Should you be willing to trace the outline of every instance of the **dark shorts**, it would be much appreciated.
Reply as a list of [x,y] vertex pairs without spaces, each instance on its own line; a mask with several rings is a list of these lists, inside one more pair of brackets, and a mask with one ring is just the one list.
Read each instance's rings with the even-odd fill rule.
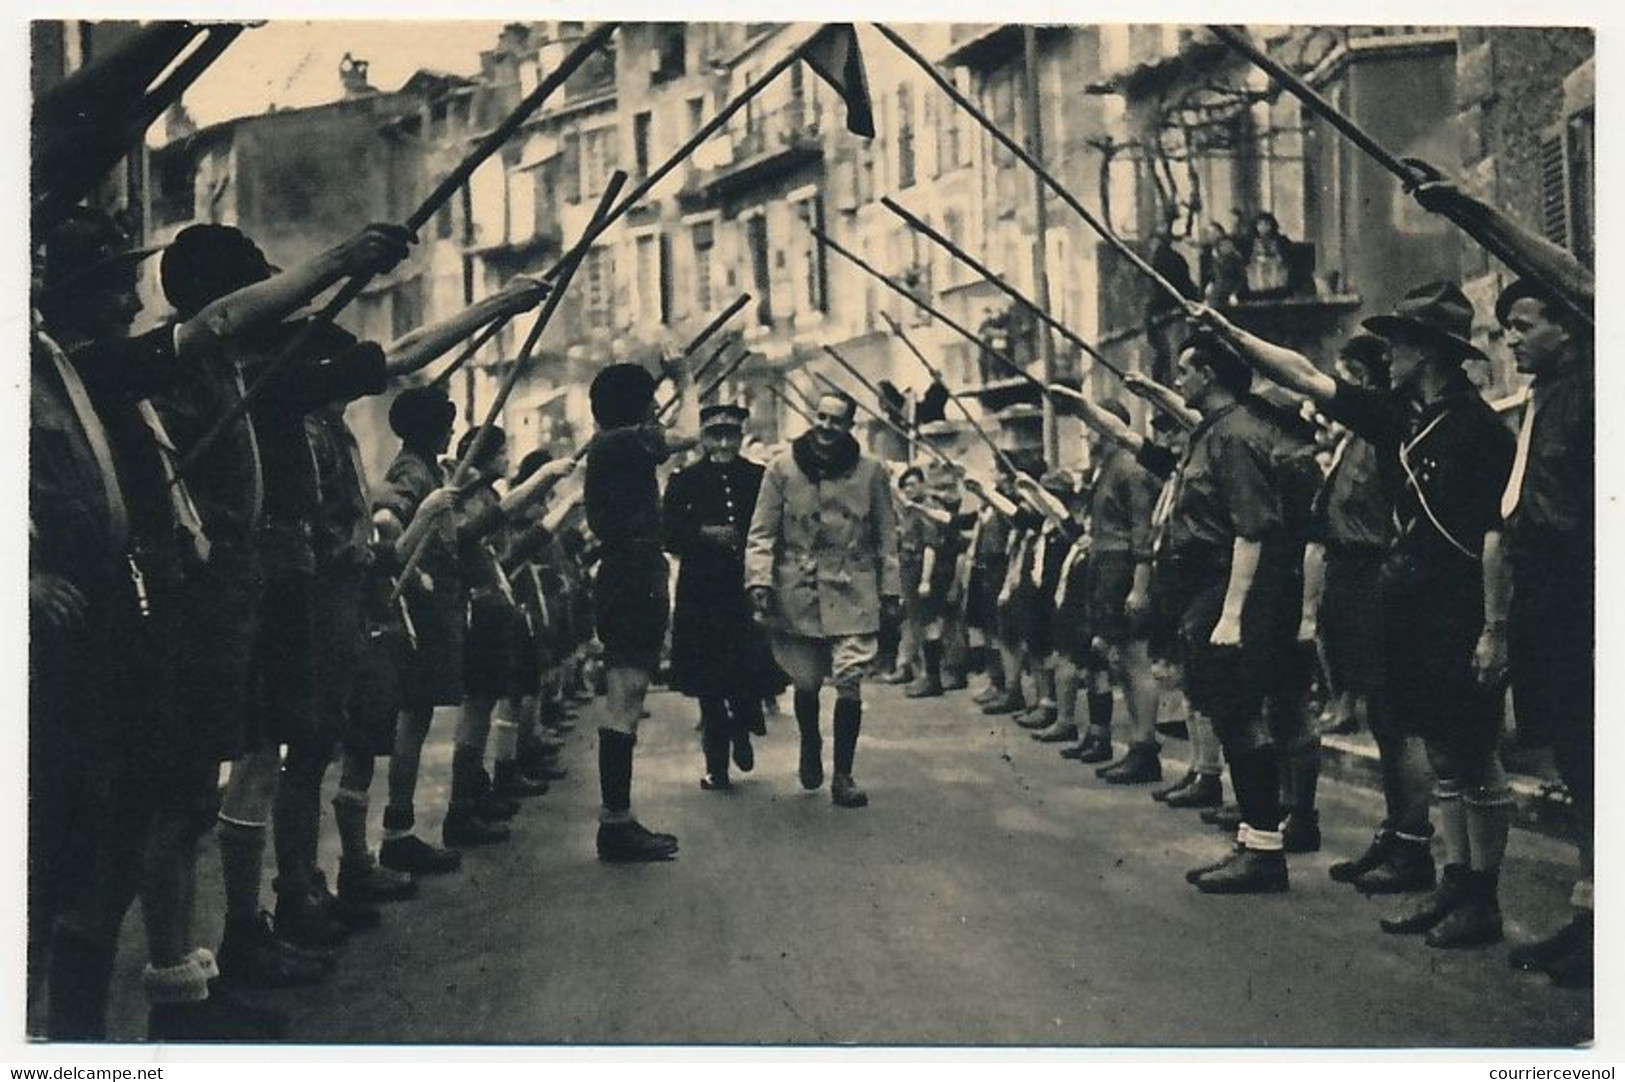
[[254,653],[254,675],[245,732],[245,746],[250,752],[313,739],[317,734],[315,583],[315,574],[291,570],[281,570],[267,574]]
[[535,633],[536,619],[533,614],[522,609],[516,614],[515,627],[515,649],[509,695],[516,698],[522,698],[539,694],[541,683],[541,674],[547,666],[547,649],[543,637]]
[[236,759],[246,751],[247,722],[250,716],[261,603],[264,595],[263,569],[257,554],[247,546],[216,541],[207,564],[189,574],[182,587],[177,642],[176,708],[196,747],[219,762]]
[[1335,690],[1368,697],[1377,692],[1382,676],[1382,645],[1378,585],[1383,552],[1375,549],[1327,547],[1324,589],[1319,611],[1319,625]]
[[467,601],[462,584],[452,573],[434,575],[435,588],[429,592],[415,586],[406,592],[407,604],[416,639],[412,660],[401,688],[402,709],[422,710],[461,703],[463,696],[462,678]]
[[495,699],[510,694],[516,661],[516,622],[518,614],[514,605],[499,592],[483,592],[470,599],[468,625],[464,641],[463,668],[463,688],[465,696]]
[[1483,602],[1480,570],[1463,559],[1441,568],[1425,567],[1400,554],[1390,554],[1384,562],[1379,580],[1386,676],[1385,701],[1395,731],[1448,745],[1476,748],[1499,739],[1502,710],[1502,693],[1482,688],[1473,670],[1472,657],[1482,628]]
[[392,751],[398,716],[404,705],[403,691],[409,684],[416,654],[411,641],[402,626],[382,625],[369,628],[354,686],[348,726],[340,740],[347,753],[362,756],[388,756]]
[[1125,602],[1133,586],[1135,563],[1133,555],[1126,551],[1093,552],[1087,560],[1085,574],[1086,619],[1092,636],[1098,636],[1113,645],[1122,645],[1134,637],[1125,610]]
[[363,608],[365,569],[357,567],[327,569],[318,575],[313,601],[315,651],[313,668],[316,690],[318,731],[328,740],[342,740],[351,729],[359,672],[367,646],[367,631]]
[[1260,717],[1264,695],[1270,687],[1274,661],[1269,648],[1275,629],[1277,599],[1267,581],[1256,580],[1242,615],[1241,646],[1213,646],[1210,636],[1221,614],[1230,571],[1223,563],[1210,563],[1184,564],[1171,569],[1171,587],[1180,605],[1179,632],[1181,659],[1190,706],[1211,718],[1223,737]]
[[1155,660],[1177,664],[1181,659],[1178,602],[1168,582],[1168,574],[1159,562],[1154,564],[1148,590],[1147,610],[1131,623],[1130,638],[1144,638],[1148,645],[1148,653]]
[[624,551],[604,553],[593,582],[594,619],[598,637],[604,648],[604,659],[607,666],[640,669],[652,673],[658,668],[669,619],[670,602],[667,560],[656,548],[639,548]]
[[1095,664],[1093,647],[1094,629],[1090,621],[1089,604],[1088,560],[1079,559],[1071,567],[1060,605],[1055,607],[1053,619],[1053,642],[1055,652],[1063,655],[1073,664],[1081,667]]
[[1509,630],[1513,698],[1519,742],[1527,745],[1581,746],[1595,739],[1595,579],[1592,562],[1583,553],[1573,561],[1561,559],[1517,559],[1514,564],[1514,585]]
[[998,635],[998,598],[1007,568],[1004,561],[994,561],[973,566],[968,591],[967,624],[988,634]]

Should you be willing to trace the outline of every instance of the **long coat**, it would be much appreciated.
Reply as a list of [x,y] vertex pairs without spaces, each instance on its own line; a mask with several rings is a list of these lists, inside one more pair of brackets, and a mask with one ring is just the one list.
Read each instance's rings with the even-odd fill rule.
[[901,597],[897,522],[887,472],[879,461],[858,454],[845,472],[816,481],[807,476],[794,446],[768,465],[748,535],[745,558],[747,587],[770,586],[776,599],[775,628],[809,638],[870,634],[879,631],[881,596]]
[[[706,459],[678,471],[668,480],[662,512],[665,548],[680,560],[672,628],[672,688],[692,696],[766,696],[779,693],[787,682],[772,657],[766,634],[754,623],[744,584],[744,542],[764,473],[764,466],[738,458],[724,466]],[[702,536],[701,527],[725,525],[735,530],[736,542],[726,547]]]

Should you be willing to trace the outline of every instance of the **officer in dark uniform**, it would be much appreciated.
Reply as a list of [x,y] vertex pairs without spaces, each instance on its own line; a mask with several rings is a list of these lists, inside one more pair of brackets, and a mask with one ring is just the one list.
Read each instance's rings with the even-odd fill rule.
[[787,686],[764,634],[753,620],[744,587],[743,545],[765,469],[739,455],[747,409],[730,403],[703,406],[700,417],[703,459],[673,474],[667,485],[662,514],[666,549],[679,559],[672,638],[672,688],[699,700],[705,771],[700,787],[713,792],[730,789],[729,758],[744,773],[755,766],[751,735],[765,732],[761,702]]

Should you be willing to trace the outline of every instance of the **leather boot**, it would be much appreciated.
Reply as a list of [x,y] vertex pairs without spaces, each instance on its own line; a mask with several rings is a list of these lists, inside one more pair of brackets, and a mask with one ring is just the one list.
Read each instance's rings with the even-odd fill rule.
[[1054,723],[1058,715],[1057,707],[1051,703],[1041,702],[1024,713],[1019,714],[1015,719],[1017,725],[1025,729],[1036,730],[1045,728]]
[[1527,971],[1549,972],[1552,966],[1576,951],[1584,951],[1588,958],[1594,947],[1594,916],[1590,910],[1576,910],[1569,923],[1547,938],[1513,948],[1508,954],[1508,963],[1512,968]]
[[1228,833],[1237,829],[1241,822],[1240,808],[1232,804],[1225,804],[1201,813],[1200,818],[1202,822]]
[[986,686],[972,696],[972,701],[979,706],[988,705],[1005,694],[1004,685],[990,682]]
[[879,677],[879,682],[888,685],[902,685],[912,683],[916,677],[911,665],[905,663]]
[[981,710],[982,714],[988,716],[997,716],[1017,713],[1026,710],[1026,705],[1022,693],[1018,690],[1013,691],[1007,687],[996,697],[984,705]]
[[1223,797],[1222,782],[1217,774],[1197,774],[1195,781],[1184,788],[1167,796],[1164,802],[1167,807],[1176,809],[1195,808],[1215,809],[1221,805]]
[[856,785],[851,776],[847,774],[834,774],[831,783],[831,798],[834,805],[845,808],[859,808],[867,806],[868,801],[866,793]]
[[1198,878],[1195,883],[1198,890],[1206,894],[1250,894],[1286,892],[1289,888],[1288,870],[1284,852],[1278,850],[1266,851],[1243,847],[1235,860],[1224,866]]
[[1110,730],[1087,732],[1078,746],[1077,754],[1073,757],[1083,764],[1100,764],[1112,761],[1114,753]]
[[1468,891],[1468,868],[1464,865],[1445,865],[1437,887],[1417,905],[1399,916],[1382,919],[1379,923],[1382,930],[1390,934],[1421,934],[1436,926],[1465,899]]
[[443,825],[443,842],[449,848],[463,848],[505,842],[510,838],[510,829],[504,824],[490,822],[480,817],[472,804],[465,803],[449,806]]
[[1079,733],[1075,724],[1058,720],[1047,728],[1030,733],[1032,740],[1042,743],[1064,743],[1078,741]]
[[1386,860],[1394,842],[1394,833],[1384,825],[1378,829],[1367,849],[1359,856],[1353,859],[1336,862],[1329,867],[1328,874],[1336,882],[1351,883],[1359,877],[1380,867]]
[[1227,867],[1232,863],[1240,858],[1244,848],[1241,843],[1237,841],[1222,859],[1188,870],[1184,875],[1186,882],[1194,885],[1202,877]]
[[1183,791],[1197,780],[1199,774],[1193,769],[1188,769],[1180,778],[1171,784],[1153,790],[1150,795],[1155,802],[1166,802],[1170,797]]
[[1498,902],[1498,870],[1479,871],[1470,869],[1465,876],[1466,889],[1462,901],[1427,932],[1425,940],[1428,946],[1441,949],[1476,947],[1500,942],[1503,937],[1503,924]]
[[1318,818],[1318,810],[1290,810],[1281,825],[1284,851],[1290,853],[1305,853],[1319,851],[1322,841]]
[[497,762],[494,766],[493,788],[497,795],[512,799],[523,799],[545,795],[549,788],[547,782],[538,778],[527,777],[521,769],[517,760]]
[[1396,833],[1381,864],[1370,871],[1360,875],[1353,880],[1354,888],[1364,894],[1397,894],[1432,889],[1437,881],[1437,873],[1428,838],[1410,838]]
[[343,899],[347,897],[370,904],[407,900],[415,896],[417,891],[417,882],[411,875],[386,868],[376,863],[369,854],[365,861],[341,861],[337,881],[339,898]]
[[1144,784],[1161,780],[1160,745],[1153,741],[1132,743],[1123,759],[1117,764],[1099,775],[1107,784],[1118,785]]
[[963,690],[968,687],[968,679],[963,669],[944,666],[942,677],[942,687],[945,692]]

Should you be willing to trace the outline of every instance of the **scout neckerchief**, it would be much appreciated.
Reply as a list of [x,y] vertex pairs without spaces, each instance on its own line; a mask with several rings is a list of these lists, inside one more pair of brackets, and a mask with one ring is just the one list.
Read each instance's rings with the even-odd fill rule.
[[1069,550],[1061,568],[1060,575],[1054,594],[1054,603],[1057,610],[1061,609],[1065,604],[1069,595],[1071,575],[1076,564],[1087,556],[1090,546],[1090,535],[1085,533],[1080,535]]
[[78,422],[92,455],[103,490],[103,495],[108,511],[108,539],[114,552],[123,552],[128,534],[128,513],[117,476],[111,449],[103,426],[91,403],[88,392],[64,350],[44,330],[37,330],[37,339],[53,363],[67,400]]
[[1537,408],[1539,383],[1531,386],[1526,402],[1517,441],[1515,455],[1507,485],[1501,498],[1500,511],[1503,520],[1509,519],[1518,505],[1525,476]]
[[207,563],[210,553],[210,544],[195,504],[185,483],[178,475],[177,466],[178,453],[151,400],[142,400],[137,406],[139,414],[152,435],[157,448],[168,500],[177,525],[186,536],[191,555],[198,564]]
[[1318,519],[1325,511],[1338,470],[1345,457],[1351,442],[1355,437],[1351,430],[1343,433],[1336,445],[1320,486],[1317,491],[1311,506],[1311,516]]

